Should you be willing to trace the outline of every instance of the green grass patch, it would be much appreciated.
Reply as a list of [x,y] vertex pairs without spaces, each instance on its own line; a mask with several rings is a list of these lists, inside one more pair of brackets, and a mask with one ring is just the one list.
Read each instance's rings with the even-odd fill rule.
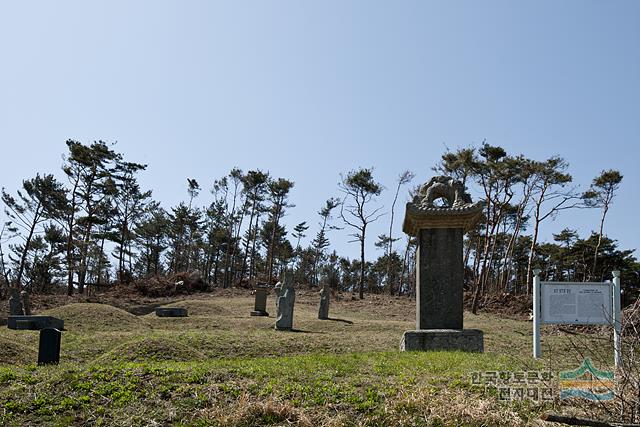
[[[482,396],[469,387],[469,370],[501,370],[518,368],[511,359],[488,354],[472,354],[455,352],[406,353],[394,352],[330,355],[315,354],[299,356],[228,359],[194,362],[160,362],[96,364],[80,369],[65,365],[36,370],[21,368],[4,369],[0,374],[11,375],[9,387],[0,392],[0,404],[6,410],[0,421],[16,425],[50,417],[57,419],[88,422],[144,424],[129,415],[144,413],[147,421],[162,424],[180,423],[194,425],[210,423],[243,425],[247,419],[230,420],[230,414],[220,410],[221,405],[239,406],[243,403],[276,402],[290,409],[261,408],[260,422],[267,425],[276,424],[292,417],[298,422],[305,419],[311,422],[334,416],[337,410],[352,424],[360,420],[387,422],[409,416],[410,402],[405,401],[407,396],[428,396],[435,401],[455,389],[474,394],[475,398],[482,400]],[[255,421],[255,413],[244,415]],[[424,416],[416,407],[416,417]]]
[[[62,333],[61,366],[36,367],[38,332],[0,329],[0,425],[132,425],[224,426],[301,425],[355,426],[360,425],[528,425],[538,418],[541,412],[560,403],[500,402],[497,394],[471,383],[472,372],[548,369],[554,372],[578,366],[581,355],[574,350],[575,337],[547,330],[543,336],[543,361],[531,360],[531,323],[483,314],[465,316],[465,327],[483,329],[485,336],[485,354],[451,352],[405,353],[397,350],[403,332],[414,328],[414,303],[407,299],[381,297],[375,300],[332,302],[331,315],[334,320],[317,320],[316,294],[301,294],[294,313],[295,332],[274,331],[273,300],[268,308],[272,317],[251,317],[253,297],[214,298],[209,295],[170,304],[189,309],[189,318],[158,318],[153,314],[134,316],[123,310],[101,304],[72,304],[41,313],[64,318],[66,331]],[[603,349],[602,337],[585,336],[586,343]]]

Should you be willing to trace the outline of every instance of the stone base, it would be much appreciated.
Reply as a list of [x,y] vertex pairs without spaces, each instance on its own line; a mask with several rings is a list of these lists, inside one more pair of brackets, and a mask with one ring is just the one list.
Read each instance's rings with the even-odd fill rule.
[[269,316],[269,313],[265,311],[259,311],[255,310],[250,313],[251,316]]
[[431,329],[427,330],[421,330],[405,331],[402,338],[400,346],[401,351],[418,351],[441,350],[457,350],[471,352],[483,352],[483,333],[481,330],[473,329],[453,330],[455,329]]
[[47,328],[52,328],[60,330],[64,330],[64,320],[49,316],[23,316],[9,316],[8,319],[7,325],[9,329],[22,330],[41,330]]
[[162,307],[155,308],[155,313],[157,317],[188,317],[188,312],[187,308]]

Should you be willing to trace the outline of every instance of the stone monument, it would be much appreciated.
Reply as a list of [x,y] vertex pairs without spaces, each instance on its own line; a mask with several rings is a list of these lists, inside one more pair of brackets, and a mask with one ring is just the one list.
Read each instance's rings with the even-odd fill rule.
[[275,329],[280,330],[291,330],[293,327],[293,314],[295,299],[295,292],[291,275],[289,272],[286,272],[283,286],[277,299],[277,310],[278,310]]
[[9,316],[20,316],[24,315],[23,306],[20,297],[20,291],[16,288],[9,288]]
[[[401,350],[458,350],[483,352],[483,334],[481,330],[463,329],[463,236],[465,231],[470,229],[475,225],[482,213],[482,203],[473,203],[462,183],[446,176],[436,176],[420,187],[412,202],[407,203],[403,227],[405,233],[417,237],[418,245],[416,264],[416,331],[405,331],[401,343]],[[443,204],[434,204],[441,199],[445,200]]]
[[318,319],[325,320],[329,318],[330,291],[326,283],[322,288],[320,292],[320,302],[318,315]]
[[254,292],[255,292],[255,297],[254,310],[249,314],[252,316],[269,316],[269,314],[266,310],[267,297],[268,293],[268,288],[264,285],[259,284],[256,288]]
[[61,342],[61,333],[58,329],[52,328],[45,328],[40,330],[38,360],[38,365],[57,364],[59,363]]

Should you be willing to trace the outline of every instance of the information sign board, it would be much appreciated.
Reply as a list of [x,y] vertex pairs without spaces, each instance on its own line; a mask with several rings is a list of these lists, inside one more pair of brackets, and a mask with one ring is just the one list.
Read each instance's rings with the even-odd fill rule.
[[534,269],[533,288],[533,358],[541,358],[541,345],[540,341],[542,324],[561,324],[612,325],[614,330],[614,359],[616,367],[621,366],[622,361],[621,320],[621,292],[620,271],[613,271],[613,281],[604,283],[596,282],[544,282],[539,279],[540,269]]
[[612,283],[576,282],[543,282],[541,289],[541,322],[547,324],[570,324],[593,325],[609,325],[613,324],[612,309]]

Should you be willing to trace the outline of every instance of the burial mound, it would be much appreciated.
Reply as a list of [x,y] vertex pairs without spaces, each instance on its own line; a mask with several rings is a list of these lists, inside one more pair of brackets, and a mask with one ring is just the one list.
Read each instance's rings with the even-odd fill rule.
[[9,337],[0,336],[0,365],[5,364],[15,365],[32,363],[37,360],[37,335],[34,333],[34,345],[30,347],[21,344],[14,341]]
[[127,342],[116,347],[100,358],[99,361],[133,362],[162,361],[167,361],[184,362],[188,361],[201,360],[205,358],[203,353],[176,340],[165,336],[155,336],[138,339]]
[[131,331],[143,329],[151,329],[147,321],[124,310],[109,305],[96,303],[75,303],[45,311],[40,314],[52,316],[63,319],[65,323],[65,329],[72,332],[85,330],[98,331]]

